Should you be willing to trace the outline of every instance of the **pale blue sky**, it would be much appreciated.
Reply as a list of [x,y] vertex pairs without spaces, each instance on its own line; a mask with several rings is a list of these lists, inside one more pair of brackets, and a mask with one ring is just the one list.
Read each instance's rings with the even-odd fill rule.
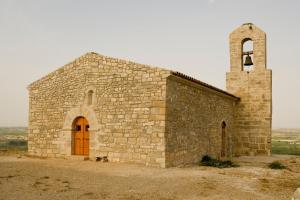
[[26,126],[28,113],[28,93],[26,88],[28,84],[89,51],[94,51],[107,56],[116,57],[179,71],[225,90],[225,74],[229,69],[229,53],[228,36],[230,32],[245,22],[252,22],[267,33],[268,67],[273,70],[273,127],[300,128],[300,77],[300,53],[299,49],[300,39],[300,1],[294,0],[205,0],[118,0],[18,0],[0,0],[0,90],[1,94],[0,107],[0,126]]

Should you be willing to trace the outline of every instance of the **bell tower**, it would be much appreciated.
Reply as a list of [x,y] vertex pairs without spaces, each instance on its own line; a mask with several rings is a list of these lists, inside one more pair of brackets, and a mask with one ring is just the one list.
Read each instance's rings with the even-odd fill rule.
[[[251,23],[246,23],[234,30],[229,36],[230,44],[230,72],[227,72],[226,77],[226,86],[228,92],[240,97],[240,101],[237,103],[235,113],[235,128],[234,145],[233,150],[236,155],[256,155],[260,154],[265,155],[270,155],[271,151],[272,112],[272,71],[266,67],[266,34],[259,28]],[[251,46],[246,51],[246,44],[250,42]]]

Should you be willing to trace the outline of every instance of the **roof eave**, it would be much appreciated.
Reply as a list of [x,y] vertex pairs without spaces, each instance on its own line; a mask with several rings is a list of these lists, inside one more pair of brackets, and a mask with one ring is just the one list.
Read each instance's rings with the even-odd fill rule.
[[182,78],[192,82],[203,86],[211,89],[224,94],[233,98],[237,100],[240,100],[240,98],[223,90],[208,84],[194,78],[179,72],[175,71],[171,71],[171,74]]

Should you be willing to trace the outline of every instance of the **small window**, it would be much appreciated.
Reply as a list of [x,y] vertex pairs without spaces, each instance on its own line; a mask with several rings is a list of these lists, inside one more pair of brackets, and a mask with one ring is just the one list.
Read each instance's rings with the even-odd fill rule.
[[86,125],[86,126],[85,130],[88,131],[89,129],[89,125]]
[[76,125],[76,131],[81,131],[81,126],[80,125]]
[[87,101],[88,105],[92,105],[93,103],[93,92],[91,89],[88,93],[88,103]]

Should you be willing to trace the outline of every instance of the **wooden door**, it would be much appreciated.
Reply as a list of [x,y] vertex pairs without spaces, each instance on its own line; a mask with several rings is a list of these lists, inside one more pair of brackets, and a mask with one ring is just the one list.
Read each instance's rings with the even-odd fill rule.
[[89,125],[87,120],[83,117],[78,117],[80,118],[77,118],[75,123],[74,140],[74,154],[77,155],[88,155],[89,153]]

